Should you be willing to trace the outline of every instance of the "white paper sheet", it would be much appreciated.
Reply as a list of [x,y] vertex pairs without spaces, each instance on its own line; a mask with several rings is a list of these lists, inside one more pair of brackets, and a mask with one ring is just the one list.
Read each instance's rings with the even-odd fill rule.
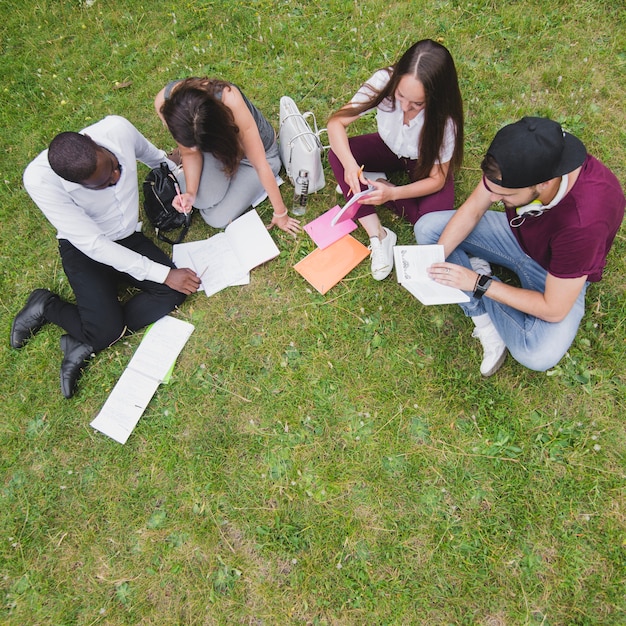
[[135,353],[99,413],[91,423],[92,427],[122,444],[126,442],[149,403],[160,383],[164,381],[194,329],[194,325],[167,315],[153,324],[146,332]]

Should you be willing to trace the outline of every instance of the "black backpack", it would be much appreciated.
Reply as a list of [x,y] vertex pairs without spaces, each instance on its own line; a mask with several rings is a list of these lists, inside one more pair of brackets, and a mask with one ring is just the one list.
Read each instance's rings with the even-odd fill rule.
[[[177,194],[178,183],[176,178],[165,163],[161,163],[159,167],[152,169],[148,174],[143,184],[144,204],[144,212],[155,229],[157,238],[172,245],[180,243],[186,235],[191,224],[191,213],[185,214],[178,212],[172,205],[172,200]],[[178,228],[182,229],[175,240],[169,238],[162,232],[173,230]]]

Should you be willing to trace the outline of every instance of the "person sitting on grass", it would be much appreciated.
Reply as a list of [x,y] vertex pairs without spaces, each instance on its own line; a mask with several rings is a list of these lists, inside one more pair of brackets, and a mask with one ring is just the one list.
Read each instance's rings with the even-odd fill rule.
[[[428,273],[436,282],[466,291],[473,296],[469,303],[459,305],[475,324],[474,336],[481,341],[484,351],[480,372],[485,377],[496,372],[505,360],[507,349],[516,361],[533,370],[545,371],[558,363],[573,341],[584,313],[586,290],[590,282],[600,282],[610,248],[623,220],[626,201],[621,186],[614,174],[598,160],[589,154],[581,141],[563,130],[557,122],[541,117],[526,117],[504,127],[496,134],[481,164],[482,179],[462,206],[455,212],[432,213],[422,218],[414,227],[417,244],[439,243],[445,247],[446,262],[433,264]],[[519,279],[519,288],[492,277],[489,262],[513,271]],[[476,272],[469,254],[487,266],[485,273]],[[487,210],[495,202],[502,202],[506,211]]]
[[[28,165],[23,177],[26,190],[51,224],[56,228],[61,261],[76,300],[76,304],[67,302],[47,289],[35,289],[12,323],[10,341],[12,348],[21,349],[44,324],[51,322],[66,331],[60,340],[63,356],[60,375],[62,393],[67,398],[73,397],[82,371],[93,354],[111,345],[129,331],[134,332],[166,315],[185,300],[185,296],[198,291],[200,279],[192,269],[177,269],[166,254],[138,230],[139,197],[137,171],[137,159],[153,169],[166,160],[171,170],[176,166],[127,120],[118,116],[109,116],[79,132],[64,132],[56,136],[48,147]],[[128,283],[140,291],[122,304],[117,297],[119,283]]]
[[270,123],[236,86],[223,80],[193,77],[168,83],[155,97],[155,106],[157,113],[177,143],[182,161],[182,175],[178,178],[184,193],[173,201],[173,206],[182,213],[197,208],[206,223],[215,228],[223,228],[250,208],[253,202],[265,191],[273,208],[273,215],[269,228],[275,225],[294,236],[300,231],[299,220],[289,217],[276,180],[281,164],[275,130]]
[[[386,278],[393,269],[393,248],[397,240],[395,233],[381,224],[374,206],[384,205],[414,225],[425,213],[454,209],[454,172],[460,168],[463,156],[464,119],[462,101],[454,62],[448,50],[439,43],[426,39],[416,43],[406,51],[395,65],[377,71],[359,90],[349,103],[331,116],[327,124],[330,145],[329,162],[346,200],[353,194],[373,186],[372,192],[364,197],[356,216],[370,238],[372,275],[377,281]],[[376,109],[377,132],[348,138],[346,128],[366,112]],[[405,172],[409,183],[396,186],[384,179],[368,181],[362,171]]]

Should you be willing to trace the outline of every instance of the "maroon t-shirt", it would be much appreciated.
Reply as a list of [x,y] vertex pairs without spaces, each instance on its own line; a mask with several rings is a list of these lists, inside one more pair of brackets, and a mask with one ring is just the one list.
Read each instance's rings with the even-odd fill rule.
[[[521,226],[512,229],[522,249],[553,276],[560,278],[575,278],[586,275],[591,282],[600,282],[609,250],[623,219],[626,202],[622,189],[615,175],[595,157],[588,154],[575,184],[561,202],[538,217],[527,217]],[[515,217],[515,209],[506,209],[509,220]]]

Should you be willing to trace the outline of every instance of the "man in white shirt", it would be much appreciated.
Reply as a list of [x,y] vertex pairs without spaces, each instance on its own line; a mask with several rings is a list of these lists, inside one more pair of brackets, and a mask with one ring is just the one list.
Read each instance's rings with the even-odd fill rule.
[[[172,170],[175,165],[127,120],[118,116],[109,116],[78,133],[67,131],[56,136],[48,148],[30,163],[24,173],[24,187],[51,224],[56,228],[63,267],[76,298],[76,304],[65,302],[57,295],[45,289],[35,289],[14,320],[11,331],[11,346],[19,350],[45,323],[52,322],[68,333],[61,337],[61,348],[64,355],[61,366],[61,390],[66,399],[74,396],[77,381],[90,358],[122,337],[126,331],[134,332],[164,316],[183,302],[186,296],[197,291],[201,281],[192,269],[177,269],[167,255],[139,231],[139,195],[137,173],[137,160],[152,168],[165,160]],[[119,283],[129,284],[140,291],[124,302],[118,299]]]

